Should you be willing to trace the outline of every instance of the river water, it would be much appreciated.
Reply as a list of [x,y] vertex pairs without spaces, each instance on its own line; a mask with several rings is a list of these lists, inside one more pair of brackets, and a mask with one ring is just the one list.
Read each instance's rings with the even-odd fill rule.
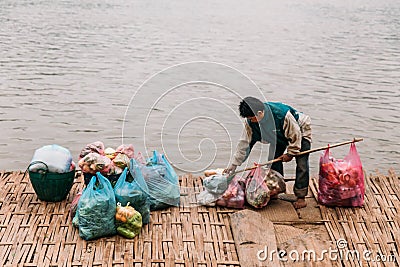
[[[242,123],[238,115],[237,107],[240,97],[255,95],[267,100],[284,102],[311,116],[313,125],[313,148],[349,140],[356,136],[365,139],[357,145],[366,172],[373,172],[377,169],[385,173],[390,168],[400,171],[400,3],[396,0],[336,0],[328,1],[306,0],[252,1],[222,0],[218,1],[170,0],[129,1],[113,0],[14,1],[2,0],[0,6],[0,170],[26,169],[35,149],[43,145],[56,143],[70,149],[76,161],[80,151],[87,143],[100,140],[108,147],[116,147],[123,142],[133,144],[137,150],[149,155],[153,149],[164,152],[179,172],[199,172],[207,168],[224,167],[228,164],[242,130]],[[248,162],[264,161],[268,145],[257,144]],[[320,153],[313,153],[310,159],[312,173],[317,173]],[[342,158],[348,153],[348,146],[332,149],[334,157]],[[287,163],[288,176],[294,173],[294,163]]]

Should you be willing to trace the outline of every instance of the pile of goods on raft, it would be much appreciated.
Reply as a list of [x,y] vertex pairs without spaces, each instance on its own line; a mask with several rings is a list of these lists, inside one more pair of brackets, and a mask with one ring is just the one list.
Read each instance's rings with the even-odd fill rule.
[[264,168],[260,165],[255,165],[253,169],[240,175],[229,177],[228,174],[224,174],[222,169],[209,170],[205,171],[205,177],[203,181],[204,190],[199,194],[197,199],[199,204],[208,206],[212,206],[216,205],[220,206],[240,209],[244,208],[246,202],[247,203],[256,208],[261,208],[266,206],[271,198],[280,193],[286,192],[286,185],[283,177],[280,173],[269,168]]

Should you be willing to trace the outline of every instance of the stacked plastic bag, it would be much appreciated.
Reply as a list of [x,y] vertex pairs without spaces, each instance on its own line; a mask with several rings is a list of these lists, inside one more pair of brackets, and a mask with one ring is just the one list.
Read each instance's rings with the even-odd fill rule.
[[118,233],[128,238],[133,238],[139,233],[143,223],[142,218],[142,214],[128,203],[124,204],[123,208],[120,202],[117,206],[116,196],[124,201],[131,200],[136,204],[140,204],[144,203],[144,205],[138,205],[148,223],[149,219],[149,207],[146,192],[140,190],[140,194],[130,191],[123,191],[123,185],[126,177],[127,167],[121,176],[121,184],[116,191],[112,187],[110,181],[99,172],[91,178],[90,182],[85,188],[82,193],[78,193],[71,206],[71,213],[74,217],[72,222],[75,227],[79,228],[79,235],[85,240],[90,240]]
[[78,164],[82,171],[84,175],[85,179],[85,184],[88,184],[92,175],[99,172],[107,178],[109,179],[113,186],[114,186],[120,174],[123,172],[124,168],[129,167],[130,159],[135,158],[134,148],[132,144],[122,144],[116,149],[109,147],[105,149],[104,143],[100,141],[96,141],[85,146],[80,153],[79,158]]
[[[203,179],[203,185],[205,189],[197,196],[197,200],[198,204],[208,206],[215,206],[216,202],[221,196],[228,188],[229,184],[228,177],[222,174],[223,169],[219,171],[206,171],[204,175],[209,176]],[[231,186],[232,193],[234,190]]]
[[209,206],[217,205],[226,207],[242,209],[246,202],[250,205],[256,208],[261,208],[267,205],[271,197],[278,194],[286,191],[286,186],[283,177],[277,172],[271,169],[264,169],[259,165],[255,165],[253,169],[249,172],[245,173],[241,176],[237,175],[233,177],[229,177],[222,173],[222,169],[212,170],[207,170],[204,174],[209,177],[203,178],[203,185],[205,190],[200,193],[197,197],[198,204]]
[[[73,225],[79,228],[79,234],[84,240],[89,240],[118,233],[128,238],[133,238],[139,234],[142,225],[150,223],[150,210],[162,209],[171,206],[179,206],[180,196],[178,177],[164,155],[154,151],[153,156],[145,161],[139,152],[136,161],[132,145],[121,146],[114,150],[109,148],[105,149],[101,142],[95,142],[86,146],[81,152],[79,164],[84,173],[87,184],[83,192],[77,194],[71,204],[71,218],[73,218]],[[110,174],[109,169],[123,168],[113,186],[106,174]]]

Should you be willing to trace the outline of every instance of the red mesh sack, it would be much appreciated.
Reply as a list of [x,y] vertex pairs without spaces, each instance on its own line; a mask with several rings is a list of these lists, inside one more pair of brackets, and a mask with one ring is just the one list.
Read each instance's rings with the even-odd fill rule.
[[348,155],[343,159],[336,159],[330,156],[329,148],[325,150],[324,154],[320,158],[318,199],[319,203],[329,206],[359,207],[364,204],[364,195],[365,191],[364,182],[364,175],[360,158],[354,143],[352,143]]

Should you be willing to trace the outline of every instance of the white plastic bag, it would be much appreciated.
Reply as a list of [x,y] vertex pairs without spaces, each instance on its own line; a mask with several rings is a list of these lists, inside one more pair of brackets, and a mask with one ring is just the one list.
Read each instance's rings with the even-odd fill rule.
[[40,148],[36,150],[34,154],[29,167],[29,171],[36,172],[42,170],[54,173],[65,173],[70,171],[72,159],[72,156],[69,150],[59,145],[54,144],[52,145],[47,145]]

